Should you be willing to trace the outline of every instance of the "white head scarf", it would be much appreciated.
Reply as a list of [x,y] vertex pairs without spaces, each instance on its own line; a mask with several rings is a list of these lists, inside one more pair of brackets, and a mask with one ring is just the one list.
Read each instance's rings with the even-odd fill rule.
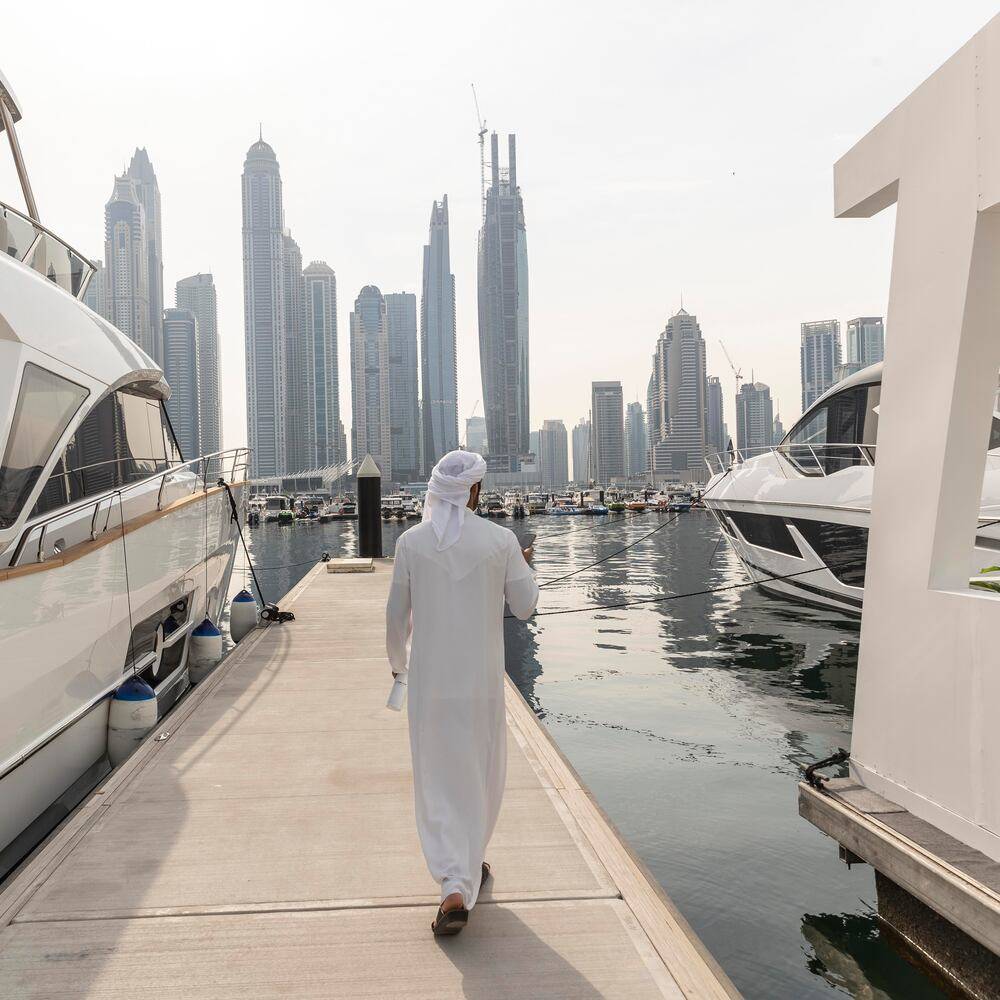
[[443,551],[458,541],[468,508],[469,493],[473,485],[482,481],[486,471],[486,462],[480,455],[462,450],[455,450],[444,455],[432,470],[422,516],[423,521],[430,520],[437,540],[437,551]]

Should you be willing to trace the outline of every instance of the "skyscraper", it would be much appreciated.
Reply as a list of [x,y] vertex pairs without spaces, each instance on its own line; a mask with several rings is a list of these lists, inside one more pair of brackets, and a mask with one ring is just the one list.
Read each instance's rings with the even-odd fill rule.
[[776,412],[773,420],[772,437],[772,444],[775,446],[779,445],[785,436],[785,430],[779,414]]
[[721,454],[726,450],[728,434],[724,419],[724,407],[722,387],[720,379],[716,376],[707,376],[707,411],[706,434],[706,449],[708,454]]
[[500,169],[497,133],[491,135],[491,182],[486,194],[478,250],[478,300],[480,355],[484,407],[490,451],[489,468],[495,472],[516,472],[519,468],[519,456],[529,451],[529,401],[528,272],[525,224],[522,199],[517,182],[515,135],[508,135],[508,168]]
[[136,148],[126,173],[133,181],[138,199],[143,206],[145,218],[146,255],[148,275],[147,281],[150,335],[154,350],[153,358],[159,363],[163,363],[163,314],[164,304],[161,213],[160,196],[156,176],[145,148]]
[[419,378],[417,336],[416,297],[413,293],[392,293],[384,295],[388,346],[391,462],[394,478],[400,482],[409,482],[418,479],[421,472],[420,463],[418,382]]
[[448,199],[445,194],[441,202],[434,202],[430,220],[428,244],[424,246],[420,325],[423,464],[427,472],[445,454],[458,446],[455,280],[450,267]]
[[465,447],[468,451],[484,455],[487,451],[486,425],[485,418],[478,416],[472,416],[466,420],[466,430]]
[[882,317],[859,317],[847,321],[846,342],[846,360],[848,364],[857,365],[859,369],[884,360],[884,323]]
[[667,323],[657,342],[648,389],[648,428],[651,478],[676,482],[703,481],[709,473],[705,464],[706,448],[707,389],[705,345],[697,318],[681,308]]
[[301,250],[287,227],[281,235],[282,259],[283,316],[285,363],[285,431],[286,471],[292,473],[315,468],[316,438],[312,415],[314,392],[312,377],[312,347],[305,335],[305,292]]
[[538,434],[540,481],[542,486],[551,489],[567,485],[569,481],[568,454],[568,440],[566,428],[562,420],[545,420]]
[[189,310],[197,319],[200,450],[202,454],[210,454],[222,450],[221,415],[220,365],[217,319],[217,298],[212,274],[200,273],[177,281],[175,294],[177,309]]
[[636,401],[628,404],[626,408],[626,455],[627,473],[628,477],[641,476],[646,472],[648,465],[648,452],[646,420],[641,403]]
[[150,324],[148,251],[145,212],[132,179],[127,174],[115,178],[113,193],[105,208],[105,261],[107,288],[106,299],[110,320],[152,358],[157,361]]
[[591,478],[603,485],[608,485],[613,478],[622,478],[626,475],[622,385],[620,381],[597,381],[592,383],[591,434]]
[[94,268],[94,272],[88,285],[83,300],[86,305],[96,313],[106,319],[110,319],[110,313],[108,300],[107,271],[102,260],[91,260],[91,264]]
[[769,387],[762,383],[742,383],[736,399],[737,433],[737,449],[744,453],[743,458],[748,457],[747,452],[752,455],[772,446],[774,431],[773,406]]
[[341,418],[339,391],[339,365],[337,339],[337,297],[335,272],[324,261],[314,261],[304,270],[304,289],[305,307],[302,351],[305,361],[305,379],[308,385],[306,396],[306,419],[311,450],[306,459],[306,467],[316,468],[339,463],[347,458],[342,448],[344,433]]
[[251,475],[255,478],[279,475],[286,471],[285,328],[282,189],[278,162],[273,149],[261,138],[248,149],[242,177],[245,338],[249,446],[252,450]]
[[573,478],[575,482],[582,484],[588,483],[591,477],[590,458],[590,449],[591,427],[590,420],[584,416],[573,429],[572,434],[573,468]]
[[195,459],[204,453],[200,443],[199,402],[200,398],[198,324],[195,314],[187,309],[167,309],[164,313],[162,325],[164,336],[164,375],[171,388],[171,395],[166,405],[171,425],[185,461]]
[[828,389],[834,384],[836,370],[841,363],[840,323],[836,320],[801,323],[801,338],[800,357],[803,411]]
[[391,459],[389,363],[389,352],[385,301],[377,286],[367,285],[360,291],[350,318],[352,385],[352,456],[357,462],[370,453],[379,466],[385,481],[393,478]]

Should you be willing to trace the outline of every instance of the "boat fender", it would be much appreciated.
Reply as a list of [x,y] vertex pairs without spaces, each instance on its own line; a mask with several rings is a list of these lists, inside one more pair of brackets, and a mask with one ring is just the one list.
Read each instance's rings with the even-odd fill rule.
[[257,626],[258,618],[258,608],[255,598],[248,590],[244,589],[233,598],[230,607],[230,634],[234,642],[238,642]]
[[192,684],[197,684],[204,680],[222,658],[223,653],[222,632],[206,617],[192,632],[189,641],[188,662],[189,676]]
[[127,759],[156,724],[158,717],[158,707],[154,689],[137,675],[125,680],[115,692],[110,703],[108,727],[108,756],[112,765],[117,766]]

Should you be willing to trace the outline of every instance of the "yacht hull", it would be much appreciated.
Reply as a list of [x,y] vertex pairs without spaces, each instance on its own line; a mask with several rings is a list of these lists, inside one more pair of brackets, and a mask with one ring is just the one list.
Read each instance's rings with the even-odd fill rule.
[[[0,875],[17,857],[22,834],[89,772],[101,773],[107,747],[107,718],[110,697],[123,679],[134,671],[129,652],[144,640],[143,624],[166,616],[183,601],[184,610],[168,651],[136,657],[156,689],[161,714],[186,690],[188,632],[207,616],[217,623],[226,599],[239,536],[224,489],[196,493],[117,529],[111,528],[99,538],[72,546],[55,559],[0,571],[0,649],[4,649],[4,669],[0,673]],[[239,510],[242,490],[232,487]]]

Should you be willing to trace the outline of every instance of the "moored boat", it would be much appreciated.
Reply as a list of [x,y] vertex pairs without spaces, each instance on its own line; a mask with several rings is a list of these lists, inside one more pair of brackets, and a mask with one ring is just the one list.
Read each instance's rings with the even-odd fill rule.
[[[171,392],[161,369],[133,341],[82,303],[93,269],[88,260],[39,223],[21,162],[17,164],[29,213],[0,204],[0,354],[0,698],[0,878],[107,774],[110,696],[127,680],[136,676],[152,687],[160,715],[189,687],[188,658],[192,634],[206,618],[219,623],[235,556],[249,454],[241,448],[203,456],[182,456],[164,409]],[[16,146],[12,130],[21,113],[6,81],[0,74],[1,125]]]
[[[878,363],[842,380],[811,405],[779,445],[749,452],[739,451],[711,457],[707,462],[713,475],[700,502],[713,513],[751,580],[766,592],[859,615],[863,602],[883,363]],[[978,523],[969,547],[968,566],[970,578],[997,562],[1000,534],[996,511],[1000,506],[1000,413],[995,412],[988,444]]]

